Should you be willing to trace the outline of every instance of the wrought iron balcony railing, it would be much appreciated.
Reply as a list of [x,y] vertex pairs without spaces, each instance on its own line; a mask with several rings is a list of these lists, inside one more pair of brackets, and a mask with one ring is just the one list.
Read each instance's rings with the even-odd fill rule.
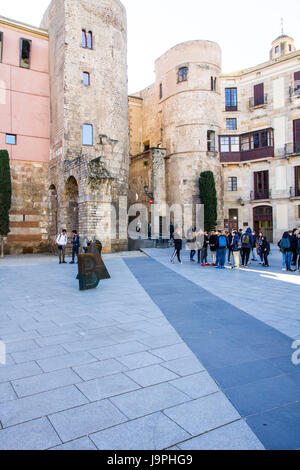
[[250,199],[251,201],[260,200],[270,199],[272,197],[272,193],[270,189],[265,189],[267,190],[255,190],[251,191],[250,195]]
[[298,142],[294,142],[285,144],[284,150],[284,154],[287,156],[288,155],[299,154],[300,152],[300,141]]
[[268,104],[268,95],[266,94],[262,95],[264,96],[258,97],[251,97],[249,100],[249,108],[252,109],[258,107],[263,106]]

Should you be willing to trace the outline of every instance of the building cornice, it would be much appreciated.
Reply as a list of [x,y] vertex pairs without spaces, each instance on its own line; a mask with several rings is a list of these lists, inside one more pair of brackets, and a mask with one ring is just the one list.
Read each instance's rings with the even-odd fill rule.
[[20,31],[25,31],[37,36],[42,37],[48,39],[49,37],[48,31],[31,25],[14,20],[1,16],[0,17],[0,25],[4,25],[12,29]]
[[298,51],[293,52],[282,57],[265,62],[261,64],[238,71],[231,73],[222,73],[219,78],[238,78],[254,72],[269,68],[280,63],[281,63],[294,59],[298,57],[300,61],[300,50],[296,50]]

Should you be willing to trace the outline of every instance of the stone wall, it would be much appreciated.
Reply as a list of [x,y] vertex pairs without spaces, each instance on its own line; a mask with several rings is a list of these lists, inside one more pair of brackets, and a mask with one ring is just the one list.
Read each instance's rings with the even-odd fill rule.
[[10,233],[7,240],[6,248],[6,252],[12,254],[35,253],[47,251],[49,246],[48,241],[48,224],[49,220],[48,199],[48,164],[36,162],[11,160],[10,162],[12,182],[12,204],[10,214]]

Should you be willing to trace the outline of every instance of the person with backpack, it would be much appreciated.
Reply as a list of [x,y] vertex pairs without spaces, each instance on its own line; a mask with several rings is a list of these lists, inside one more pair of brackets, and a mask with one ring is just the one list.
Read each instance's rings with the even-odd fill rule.
[[284,232],[280,245],[281,249],[285,256],[285,260],[286,268],[287,271],[291,272],[293,271],[291,268],[292,252],[291,241],[292,231],[288,232]]
[[77,258],[77,265],[78,263],[78,259],[80,244],[80,238],[76,230],[73,230],[72,235],[73,233],[73,239],[71,240],[72,246],[72,262],[71,260],[70,264],[75,264],[75,255]]
[[212,262],[212,266],[217,266],[216,261],[216,253],[217,249],[218,237],[217,232],[214,230],[212,230],[212,232],[209,238],[209,243],[211,254]]
[[242,246],[242,266],[247,267],[249,262],[250,254],[253,242],[252,239],[252,231],[250,227],[248,227],[246,231],[242,236],[241,238]]
[[285,257],[285,253],[282,247],[281,246],[282,239],[280,239],[277,245],[278,245],[279,248],[282,256],[282,271],[286,271],[286,264]]
[[264,235],[261,240],[262,240],[261,248],[263,256],[264,262],[263,266],[265,267],[269,267],[268,258],[268,257],[270,253],[270,245],[266,237]]
[[221,232],[218,238],[217,249],[217,260],[218,266],[215,268],[220,269],[225,269],[226,254],[227,250],[228,244],[227,236],[225,231]]
[[232,244],[231,246],[233,255],[234,263],[232,267],[232,269],[239,269],[240,267],[240,261],[241,243],[241,239],[237,231],[233,231],[233,237]]
[[174,234],[174,251],[171,259],[171,263],[174,264],[175,264],[174,258],[177,256],[179,264],[183,264],[180,257],[180,253],[182,249],[182,239],[179,234],[178,231],[178,227],[176,227]]
[[61,233],[58,236],[56,240],[56,244],[58,249],[59,260],[59,264],[67,264],[65,260],[65,252],[66,246],[68,242],[67,235],[67,230],[65,229],[63,229]]

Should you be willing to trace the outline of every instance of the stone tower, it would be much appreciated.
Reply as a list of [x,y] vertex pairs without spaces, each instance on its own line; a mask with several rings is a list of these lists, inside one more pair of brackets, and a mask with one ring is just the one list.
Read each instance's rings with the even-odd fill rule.
[[102,241],[105,251],[113,251],[126,248],[128,240],[119,240],[118,235],[111,235],[111,208],[113,204],[117,210],[119,196],[127,196],[128,190],[129,157],[127,87],[127,35],[126,12],[119,0],[53,0],[43,18],[42,26],[49,30],[50,42],[49,47],[51,106],[51,140],[49,189],[51,193],[51,235],[65,226],[69,232],[76,228],[81,235],[90,239],[95,236]]
[[166,168],[167,201],[170,206],[176,203],[184,204],[199,203],[199,189],[198,185],[200,173],[209,170],[214,173],[218,197],[220,222],[223,218],[222,209],[223,205],[222,182],[222,174],[218,151],[218,144],[217,139],[222,123],[222,106],[220,77],[221,71],[221,50],[217,43],[202,40],[186,42],[173,47],[157,60],[155,68],[156,76],[155,88],[159,96],[158,110],[161,134],[159,138],[163,147],[167,149]]

